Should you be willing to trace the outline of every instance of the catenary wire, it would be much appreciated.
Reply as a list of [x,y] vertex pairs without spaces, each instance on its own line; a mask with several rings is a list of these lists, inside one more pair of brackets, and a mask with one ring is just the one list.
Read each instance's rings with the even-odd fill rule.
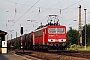
[[40,1],[38,0],[35,4],[28,9],[24,14],[20,16],[10,28],[11,29],[17,21],[21,19],[28,11],[29,13],[29,9],[30,11],[33,7],[35,5]]

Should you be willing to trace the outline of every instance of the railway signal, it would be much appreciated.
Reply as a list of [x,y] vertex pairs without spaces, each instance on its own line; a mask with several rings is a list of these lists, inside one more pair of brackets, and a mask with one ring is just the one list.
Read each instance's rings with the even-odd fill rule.
[[22,36],[23,32],[23,27],[21,27],[21,32],[20,30]]
[[22,26],[20,31],[21,33],[21,50],[22,48],[24,53],[23,45],[22,38],[23,32],[23,28]]

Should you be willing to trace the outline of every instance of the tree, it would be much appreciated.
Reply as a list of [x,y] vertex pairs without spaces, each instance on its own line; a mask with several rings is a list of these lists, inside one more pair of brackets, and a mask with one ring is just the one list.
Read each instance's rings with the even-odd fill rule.
[[68,47],[73,44],[78,44],[78,40],[79,42],[78,37],[79,34],[77,30],[73,29],[72,28],[71,26],[69,31],[67,31],[67,47]]
[[17,41],[15,41],[14,46],[15,49],[18,49],[20,46],[19,42]]
[[[90,24],[87,24],[86,27],[86,42],[87,46],[90,46]],[[85,26],[84,26],[82,31],[82,35],[83,39],[82,40],[84,46],[85,44]]]

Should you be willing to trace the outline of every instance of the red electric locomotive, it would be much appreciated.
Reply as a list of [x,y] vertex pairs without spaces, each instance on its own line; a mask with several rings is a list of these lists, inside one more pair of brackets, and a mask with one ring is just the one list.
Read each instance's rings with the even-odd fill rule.
[[66,27],[64,26],[57,25],[53,25],[51,26],[47,26],[42,28],[35,31],[33,31],[33,42],[34,48],[42,48],[55,49],[64,49],[66,44]]
[[[53,23],[55,24],[51,24],[41,28],[34,31],[33,32],[33,47],[36,48],[41,48],[45,49],[45,48],[49,50],[50,49],[57,49],[64,50],[65,49],[66,41],[66,27],[64,26],[59,25],[58,23]],[[50,23],[51,23],[51,22],[50,21]]]

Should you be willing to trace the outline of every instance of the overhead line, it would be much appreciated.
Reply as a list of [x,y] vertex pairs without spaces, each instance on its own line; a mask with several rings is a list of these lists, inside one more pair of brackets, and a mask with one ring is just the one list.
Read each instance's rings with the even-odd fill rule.
[[[63,1],[65,0],[63,0],[58,3],[54,5],[47,9],[48,10],[55,6],[56,5],[57,5]],[[47,11],[45,10],[46,11],[41,11],[43,12]]]
[[19,10],[23,8],[27,2],[28,0],[21,6],[21,8]]
[[46,12],[44,11],[48,10],[57,5],[63,1],[65,0],[63,0],[61,1],[56,4],[45,10],[37,14],[36,15],[34,18],[40,14],[41,13]]
[[39,1],[39,0],[32,6],[30,6],[32,7],[28,9],[21,17],[17,19],[13,25],[12,25],[10,29],[14,26],[15,23],[19,20],[30,10],[32,10],[30,9],[34,7],[33,6],[37,4]]
[[[21,5],[28,6],[32,6],[28,4],[26,5],[27,4],[18,3],[16,4]],[[12,3],[17,3],[15,2],[9,0],[5,0]],[[39,8],[40,7],[34,6],[35,8]],[[41,8],[48,9],[48,8],[41,7]]]
[[[39,0],[32,6],[31,7],[31,8],[24,13],[16,22],[21,18],[33,7]],[[63,9],[64,10],[78,3],[82,1],[82,0],[79,1]],[[53,6],[49,8],[47,9],[49,9],[53,7]],[[59,1],[59,3],[60,3],[60,2]],[[57,4],[56,3],[56,5],[57,5]],[[54,6],[55,6],[55,5],[54,4]],[[46,11],[46,10],[45,9],[45,11]],[[43,12],[44,12],[44,11],[43,10]],[[38,15],[38,14],[37,13],[37,15]],[[35,15],[35,17],[36,17],[36,16]],[[14,24],[15,24],[15,23],[14,22]],[[12,24],[12,26],[13,26],[13,25]]]
[[[82,1],[82,0],[79,1],[63,9],[61,10],[65,10],[74,5]],[[47,9],[48,10],[52,8],[53,7],[59,3],[56,4],[51,7]],[[34,18],[37,16],[38,16],[39,13],[38,13]],[[45,10],[46,11],[42,11],[41,13],[47,11]],[[61,2],[62,1],[58,2],[61,3]],[[63,1],[65,0],[61,0]],[[58,13],[58,12],[57,11],[57,13]]]
[[[64,20],[65,21],[69,20],[73,18],[78,17],[78,16],[78,15],[71,18]],[[81,14],[84,15],[84,14],[85,13]]]
[[82,0],[79,1],[63,9],[64,10],[78,3],[82,1]]
[[[5,0],[12,3],[17,3],[9,0]],[[16,4],[23,5],[25,4],[18,3]],[[31,6],[29,5],[24,5],[27,6]]]
[[[16,4],[27,6],[32,6],[28,4],[26,5],[27,4],[18,3]],[[43,7],[39,7],[42,8],[47,9],[47,10],[52,8],[53,7],[47,8]],[[12,3],[17,3],[9,0],[5,0]],[[63,1],[65,0],[63,0],[58,3],[54,5],[57,5]],[[39,8],[38,6],[34,6],[35,8]],[[59,8],[55,8],[53,9],[57,9]]]
[[[61,10],[65,10],[74,5],[82,1],[82,0],[79,1],[63,9]],[[56,13],[58,13],[57,11]]]

